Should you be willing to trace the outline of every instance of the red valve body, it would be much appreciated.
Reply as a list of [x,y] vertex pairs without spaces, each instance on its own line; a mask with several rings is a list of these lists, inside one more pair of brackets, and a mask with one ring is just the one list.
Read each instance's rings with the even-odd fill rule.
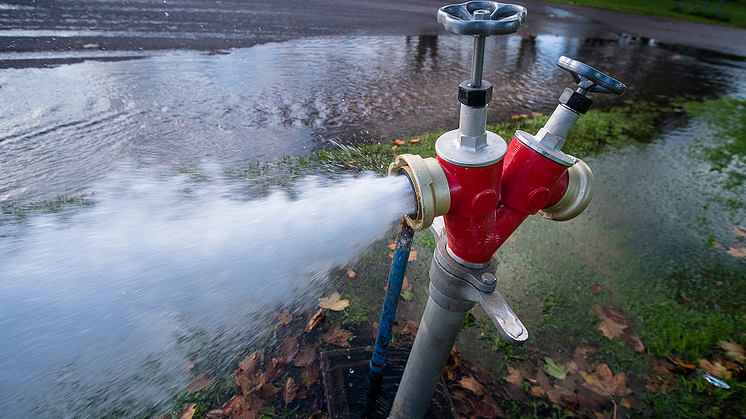
[[509,145],[504,159],[491,165],[482,167],[465,167],[450,163],[437,156],[448,180],[451,197],[451,206],[444,218],[449,247],[454,254],[465,261],[477,264],[489,262],[496,251],[528,216],[559,201],[567,190],[567,167],[541,155],[514,138]]

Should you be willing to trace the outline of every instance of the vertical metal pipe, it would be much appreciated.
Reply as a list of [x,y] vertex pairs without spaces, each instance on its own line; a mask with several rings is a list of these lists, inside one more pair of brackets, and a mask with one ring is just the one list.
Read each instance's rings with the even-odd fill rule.
[[396,314],[403,283],[403,279],[405,275],[414,234],[414,230],[408,225],[405,218],[401,218],[394,256],[388,280],[388,284],[385,298],[379,323],[374,351],[370,366],[370,373],[373,374],[381,372],[385,363],[387,353],[387,349],[392,335],[392,329]]
[[485,48],[485,41],[486,37],[482,36],[474,36],[474,45],[472,69],[471,87],[480,87],[482,83],[483,75],[484,54]]
[[408,361],[388,419],[423,419],[451,350],[468,311],[460,312],[452,312],[441,307],[429,296]]

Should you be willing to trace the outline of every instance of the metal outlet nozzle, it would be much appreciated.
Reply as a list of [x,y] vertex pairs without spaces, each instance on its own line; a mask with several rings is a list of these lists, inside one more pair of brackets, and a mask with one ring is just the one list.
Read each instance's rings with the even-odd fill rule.
[[405,216],[407,223],[416,231],[420,231],[430,227],[435,217],[446,214],[450,210],[451,200],[449,186],[445,173],[436,159],[432,158],[423,158],[417,155],[405,154],[396,157],[395,161],[389,165],[389,175],[395,175],[406,174],[412,182],[417,202],[417,214],[414,219],[410,215]]
[[580,159],[576,159],[575,164],[568,169],[568,185],[565,194],[556,204],[538,211],[544,218],[556,221],[566,221],[574,218],[584,211],[589,204],[593,196],[595,189],[595,182],[593,173],[589,166]]

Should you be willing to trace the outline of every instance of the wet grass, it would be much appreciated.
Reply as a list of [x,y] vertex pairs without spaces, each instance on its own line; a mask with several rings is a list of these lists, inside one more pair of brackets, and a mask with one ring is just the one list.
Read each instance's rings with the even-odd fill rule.
[[[655,16],[672,19],[706,24],[746,28],[746,5],[738,1],[724,1],[718,14],[714,14],[719,1],[706,1],[680,0],[661,0],[655,1],[635,0],[547,0],[547,2],[574,5],[604,9],[642,15]],[[706,3],[708,8],[702,10]]]

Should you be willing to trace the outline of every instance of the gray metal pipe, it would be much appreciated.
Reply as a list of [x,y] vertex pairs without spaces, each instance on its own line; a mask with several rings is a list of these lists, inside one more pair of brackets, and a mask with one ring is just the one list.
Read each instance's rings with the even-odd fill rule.
[[419,419],[423,418],[457,337],[468,311],[458,312],[452,312],[439,306],[433,299],[429,297],[426,306],[399,388],[388,419]]

